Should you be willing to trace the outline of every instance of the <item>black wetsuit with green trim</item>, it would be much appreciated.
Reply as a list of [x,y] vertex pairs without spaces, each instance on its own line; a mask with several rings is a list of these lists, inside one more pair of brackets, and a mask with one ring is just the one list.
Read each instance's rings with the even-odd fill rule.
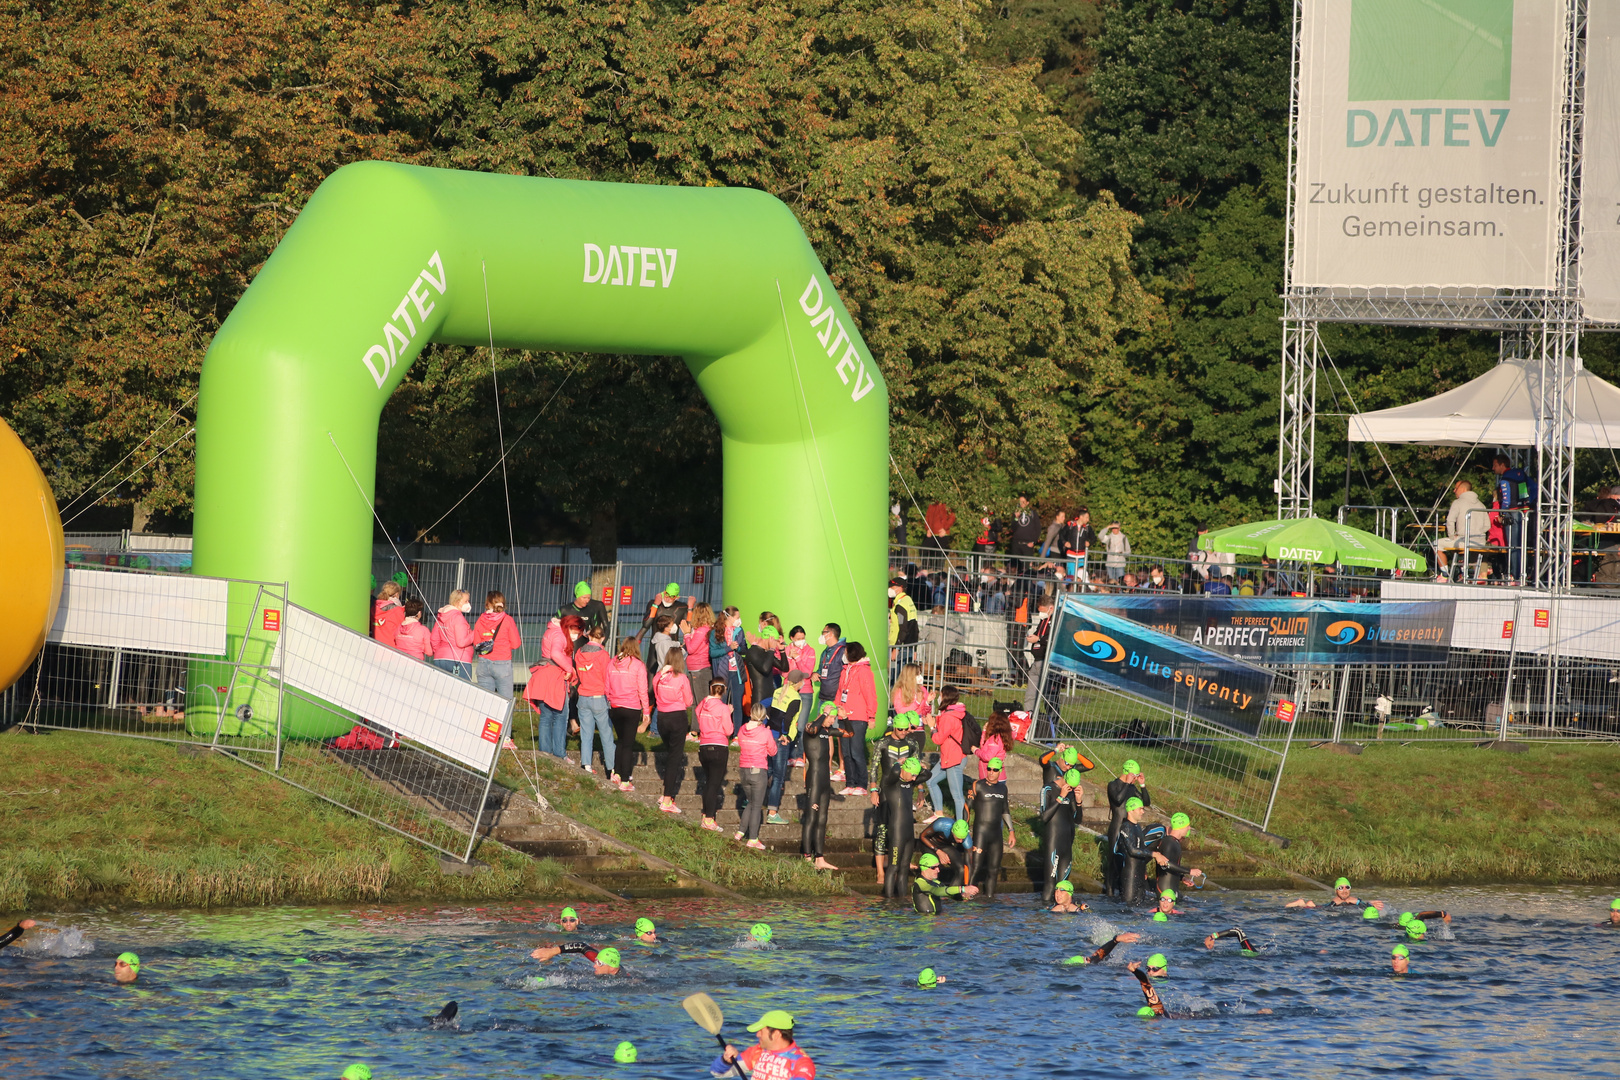
[[19,924],[2,934],[0,934],[0,949],[16,940],[25,932],[24,928]]
[[894,783],[880,791],[880,812],[886,817],[888,826],[887,862],[883,896],[897,898],[909,874],[916,838],[914,803],[917,786],[929,777],[931,770],[925,767],[916,777],[909,780],[897,773]]
[[1042,755],[1039,761],[1043,769],[1042,785],[1054,785],[1070,768],[1085,774],[1095,768],[1095,763],[1081,754],[1076,753],[1076,762],[1073,766],[1058,762],[1056,749]]
[[830,776],[830,752],[832,727],[817,716],[803,729],[802,750],[805,761],[805,782],[806,806],[802,817],[801,852],[806,857],[819,858],[824,856],[829,807],[833,792]]
[[1048,905],[1053,904],[1057,882],[1068,880],[1072,864],[1072,850],[1075,824],[1080,820],[1081,812],[1078,802],[1078,789],[1071,789],[1067,797],[1059,797],[1059,788],[1055,785],[1042,788],[1039,817],[1044,826],[1041,848],[1042,864],[1044,869],[1043,900]]
[[941,818],[921,830],[917,841],[926,852],[935,854],[941,862],[941,880],[960,880],[963,885],[969,884],[970,842],[965,838],[959,842],[951,832],[955,819]]
[[1152,805],[1146,788],[1133,783],[1128,784],[1116,778],[1107,785],[1107,792],[1111,813],[1106,845],[1102,846],[1102,866],[1105,890],[1110,896],[1119,896],[1121,891],[1120,862],[1116,849],[1116,843],[1119,832],[1126,819],[1125,802],[1133,796],[1142,799],[1144,807]]
[[1156,1015],[1161,1017],[1166,1015],[1165,1008],[1149,978],[1142,970],[1138,969],[1132,972],[1139,981],[1146,1004],[1150,1006]]
[[1080,964],[1091,965],[1103,962],[1119,944],[1119,939],[1117,935],[1097,949],[1088,957],[1081,959]]
[[1128,904],[1137,902],[1142,896],[1145,873],[1145,864],[1151,857],[1151,849],[1146,846],[1143,835],[1143,826],[1127,821],[1122,824],[1115,840],[1115,853],[1119,862],[1119,899]]
[[1241,951],[1246,955],[1258,955],[1258,951],[1252,944],[1241,929],[1236,927],[1210,935],[1216,941],[1228,937],[1236,937]]
[[941,881],[931,881],[919,875],[912,883],[912,897],[915,910],[920,913],[931,914],[938,914],[940,899],[951,898],[959,901],[964,899],[964,887],[959,885],[947,885]]
[[[898,798],[899,767],[913,752],[913,744],[891,732],[874,742],[870,752],[878,781],[874,786],[879,796],[873,830],[873,851],[887,858],[896,831],[893,825],[894,799]],[[885,897],[897,896],[899,892],[890,890],[890,877],[886,872],[883,884]]]
[[969,884],[977,884],[981,875],[985,878],[981,888],[987,897],[993,897],[998,883],[1003,852],[1003,833],[1008,802],[1008,789],[1004,780],[994,783],[984,780],[975,780],[969,796],[973,814],[972,849],[970,853]]

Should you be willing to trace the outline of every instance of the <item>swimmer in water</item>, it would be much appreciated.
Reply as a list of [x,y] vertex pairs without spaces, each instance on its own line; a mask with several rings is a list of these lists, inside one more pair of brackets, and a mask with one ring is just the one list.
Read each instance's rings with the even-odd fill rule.
[[1175,903],[1178,897],[1174,890],[1166,888],[1160,893],[1153,917],[1155,921],[1168,921],[1168,916],[1172,914],[1180,915],[1185,913],[1175,907]]
[[1427,929],[1426,923],[1421,920],[1415,918],[1405,924],[1405,930],[1409,940],[1418,941],[1425,940]]
[[750,937],[760,946],[768,945],[772,941],[773,933],[771,927],[763,923],[753,924],[750,930]]
[[580,927],[580,921],[576,911],[571,907],[565,907],[559,917],[559,925],[564,932],[576,932]]
[[19,938],[25,931],[33,928],[37,925],[35,921],[28,918],[24,918],[12,928],[0,936],[0,949],[10,944]]
[[1062,961],[1066,965],[1093,965],[1103,962],[1119,944],[1139,941],[1141,935],[1133,932],[1127,932],[1116,935],[1093,952],[1089,957],[1083,956],[1074,956]]
[[361,1062],[347,1066],[341,1076],[341,1080],[373,1080],[373,1074],[369,1067]]
[[938,975],[932,968],[924,968],[918,974],[918,988],[933,988],[947,981],[946,977]]
[[1207,936],[1204,940],[1205,949],[1213,950],[1218,940],[1229,937],[1236,937],[1242,955],[1249,956],[1257,956],[1258,952],[1240,928],[1235,927]]
[[643,917],[636,920],[635,927],[635,936],[637,941],[644,945],[655,945],[658,941],[654,923],[650,919]]
[[[1331,902],[1331,906],[1361,906],[1361,901],[1351,894],[1351,884],[1347,878],[1341,877],[1335,881],[1333,898]],[[1284,906],[1290,908],[1314,908],[1318,905],[1313,901],[1299,897]],[[1374,906],[1381,908],[1383,903],[1374,901]]]
[[[1132,961],[1126,968],[1138,979],[1146,1004],[1143,1008],[1151,1010],[1152,1015],[1162,1017],[1166,1015],[1165,1008],[1156,990],[1149,979],[1149,973],[1144,973],[1141,969],[1143,965],[1141,961]],[[1157,970],[1163,972],[1163,968]]]
[[1601,922],[1596,926],[1620,927],[1620,898],[1616,898],[1611,901],[1606,922]]
[[1393,947],[1391,957],[1392,969],[1395,974],[1408,974],[1409,949],[1404,945],[1399,944]]
[[139,956],[131,952],[124,952],[115,959],[114,974],[115,981],[121,984],[133,984],[138,977],[140,966]]
[[912,897],[915,910],[925,914],[939,914],[939,899],[946,898],[964,900],[977,895],[978,890],[975,886],[947,885],[940,881],[940,864],[937,856],[930,853],[921,856],[919,860],[919,877],[914,880],[912,886]]
[[593,964],[595,974],[601,976],[620,974],[621,968],[621,956],[617,949],[609,948],[597,950],[583,943],[572,943],[564,946],[542,946],[532,951],[531,957],[542,962],[546,962],[561,954],[567,953],[580,954]]
[[1084,902],[1077,903],[1074,898],[1074,885],[1068,881],[1059,881],[1055,889],[1055,904],[1050,910],[1055,913],[1075,913],[1090,910]]
[[442,1028],[454,1026],[460,1007],[456,1001],[449,1001],[436,1016],[423,1018],[429,1025],[435,1028]]

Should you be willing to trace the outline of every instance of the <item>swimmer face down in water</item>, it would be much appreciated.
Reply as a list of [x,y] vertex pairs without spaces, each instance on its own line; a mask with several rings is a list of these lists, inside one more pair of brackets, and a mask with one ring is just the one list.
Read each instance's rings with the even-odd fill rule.
[[598,975],[617,975],[621,969],[621,957],[617,949],[607,948],[599,951],[581,943],[573,943],[565,946],[543,946],[535,949],[530,954],[532,958],[545,962],[560,954],[573,953],[582,955],[593,964],[594,973]]

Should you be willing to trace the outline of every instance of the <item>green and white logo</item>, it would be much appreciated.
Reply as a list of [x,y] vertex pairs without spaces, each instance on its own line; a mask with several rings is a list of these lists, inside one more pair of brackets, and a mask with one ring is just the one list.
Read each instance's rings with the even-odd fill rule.
[[1514,0],[1352,0],[1348,73],[1348,99],[1352,101],[1429,100],[1507,101],[1511,96]]

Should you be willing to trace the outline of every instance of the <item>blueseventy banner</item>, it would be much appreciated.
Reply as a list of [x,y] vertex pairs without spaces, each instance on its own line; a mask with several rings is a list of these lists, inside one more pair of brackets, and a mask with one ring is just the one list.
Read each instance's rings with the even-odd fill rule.
[[1071,597],[1065,597],[1049,658],[1054,667],[1153,700],[1175,711],[1189,711],[1196,716],[1250,736],[1256,734],[1270,695],[1274,675],[1266,670],[1095,607]]
[[1087,594],[1078,594],[1077,601],[1090,609],[1105,611],[1223,655],[1261,664],[1445,663],[1448,657],[1455,615],[1455,600],[1354,603],[1313,599],[1186,596],[1171,594]]

